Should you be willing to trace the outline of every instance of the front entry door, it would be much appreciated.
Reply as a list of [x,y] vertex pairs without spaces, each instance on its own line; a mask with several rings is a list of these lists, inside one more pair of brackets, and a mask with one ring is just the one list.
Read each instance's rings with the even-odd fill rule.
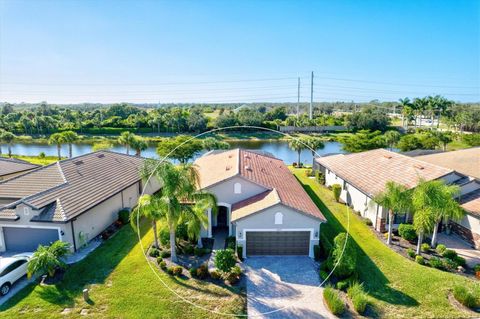
[[227,221],[228,223],[227,217],[228,211],[227,207],[221,206],[218,207],[217,223],[217,227],[226,227],[228,226]]

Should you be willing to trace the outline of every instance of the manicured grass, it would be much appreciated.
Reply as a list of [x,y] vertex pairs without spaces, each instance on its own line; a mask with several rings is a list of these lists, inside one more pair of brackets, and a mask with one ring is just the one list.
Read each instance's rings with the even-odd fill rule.
[[[12,155],[13,158],[15,158],[30,162],[30,163],[40,165],[47,165],[55,162],[59,160],[57,156],[46,156],[42,158],[38,156],[34,156],[16,155]],[[1,156],[5,157],[9,156],[3,155]]]
[[[458,284],[472,287],[476,282],[462,276],[419,265],[394,252],[378,239],[371,229],[367,226],[354,213],[349,212],[350,219],[349,238],[355,241],[359,252],[359,257],[357,269],[361,280],[364,281],[365,289],[372,298],[374,308],[379,317],[400,318],[411,318],[415,317],[428,318],[462,318],[471,317],[470,314],[462,312],[451,306],[447,298],[448,291]],[[346,231],[348,227],[346,206],[335,202],[331,191],[324,187],[319,185],[315,180],[305,177],[302,169],[295,169],[294,173],[311,197],[319,207],[329,222],[321,226],[321,231],[325,233],[329,238],[333,238],[338,232]]]
[[[218,318],[223,317],[197,308],[179,299],[161,283],[149,267],[141,251],[137,235],[130,226],[124,226],[121,230],[85,259],[71,267],[66,273],[63,281],[53,286],[29,285],[0,308],[0,318],[59,318],[72,317],[85,318],[79,313],[86,308],[90,317],[105,318]],[[192,279],[172,277],[157,269],[161,278],[178,294],[204,307],[220,312],[240,314],[244,312],[245,300],[238,288],[226,288],[203,281]],[[142,240],[145,246],[152,242],[153,234],[147,222],[141,226],[148,230]],[[85,302],[82,297],[82,289],[89,287],[91,302]],[[67,307],[72,311],[66,316],[60,313]]]

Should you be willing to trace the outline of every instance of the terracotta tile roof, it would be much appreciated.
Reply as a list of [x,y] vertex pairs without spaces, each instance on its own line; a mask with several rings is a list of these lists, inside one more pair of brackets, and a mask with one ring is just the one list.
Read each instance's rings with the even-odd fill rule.
[[26,171],[34,169],[41,166],[39,166],[22,160],[11,158],[6,158],[0,157],[0,176],[2,176],[17,173]]
[[377,149],[359,153],[334,155],[330,156],[317,158],[317,162],[368,195],[373,196],[383,191],[386,183],[389,181],[393,181],[403,185],[408,188],[412,188],[416,186],[421,178],[428,180],[434,180],[454,172],[450,169],[448,169],[400,154],[383,149]]
[[467,211],[473,214],[478,215],[480,216],[480,189],[476,190],[461,196],[460,201],[459,201],[462,207]]
[[273,190],[269,190],[239,202],[232,205],[232,222],[242,218],[267,208],[275,205],[281,202],[277,191],[274,188]]
[[[290,171],[286,165],[280,160],[271,156],[252,151],[239,149],[235,149],[219,153],[207,154],[195,161],[199,171],[201,188],[204,188],[223,181],[234,176],[241,176],[270,190],[276,190],[281,203],[301,212],[325,221],[325,218],[306,192]],[[263,199],[261,204],[271,203]]]
[[38,209],[45,208],[37,218],[43,221],[54,221],[63,222],[75,217],[121,191],[140,180],[139,172],[143,164],[143,158],[107,151],[100,151],[61,161],[0,183],[0,197],[21,198],[21,201]]
[[423,161],[450,169],[454,170],[460,173],[478,178],[480,178],[480,147],[470,148],[461,150],[445,152],[434,154],[419,156],[415,158]]
[[16,213],[15,209],[2,209],[4,210],[0,210],[0,220],[18,220],[19,218],[19,217]]

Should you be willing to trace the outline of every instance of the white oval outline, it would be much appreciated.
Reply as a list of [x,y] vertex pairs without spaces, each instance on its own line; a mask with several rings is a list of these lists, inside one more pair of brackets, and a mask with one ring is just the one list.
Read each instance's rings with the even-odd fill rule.
[[[140,214],[136,214],[137,233],[141,249],[146,261],[150,268],[164,286],[183,301],[199,309],[216,314],[224,316],[241,317],[257,317],[274,313],[291,307],[294,305],[288,305],[284,307],[261,313],[255,315],[241,314],[241,315],[216,311],[197,304],[180,295],[167,285],[159,275],[149,260],[141,239],[140,228],[138,227],[139,223]],[[231,126],[213,129],[193,136],[177,146],[165,156],[158,161],[156,168],[167,159],[169,155],[173,153],[176,149],[198,137],[215,132],[224,130],[244,128],[268,131],[283,135],[296,140],[306,148],[313,152],[315,155],[320,156],[316,151],[312,149],[298,138],[286,133],[263,127],[243,125]],[[347,227],[345,244],[344,244],[341,255],[343,256],[349,238],[350,218],[350,213],[348,205],[346,205],[347,215]],[[321,288],[331,276],[342,258],[340,258],[328,275],[316,288]],[[147,179],[140,195],[140,197],[144,195],[146,184],[147,186],[153,174],[154,169]],[[302,297],[309,297],[313,292],[313,288],[308,295]],[[247,296],[247,304],[248,302],[248,294]]]

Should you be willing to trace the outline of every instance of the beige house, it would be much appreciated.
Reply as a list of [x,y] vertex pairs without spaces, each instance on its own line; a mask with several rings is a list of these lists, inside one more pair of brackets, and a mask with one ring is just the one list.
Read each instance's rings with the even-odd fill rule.
[[235,236],[238,245],[242,246],[244,257],[258,255],[307,255],[313,258],[313,246],[319,243],[320,224],[326,221],[323,215],[284,163],[270,154],[239,149],[210,152],[195,161],[200,177],[200,187],[215,194],[217,198],[219,208],[216,216],[209,210],[208,215],[208,227],[202,230],[202,237],[214,237],[215,233],[223,230],[231,236]]
[[[466,217],[458,223],[452,221],[448,222],[449,227],[469,241],[476,247],[480,247],[480,182],[467,174],[478,172],[475,167],[479,161],[477,157],[479,154],[478,150],[465,150],[454,152],[439,153],[415,157],[411,157],[383,149],[379,149],[353,154],[340,154],[321,157],[315,160],[315,168],[324,173],[326,186],[340,184],[342,188],[340,199],[363,217],[371,220],[376,230],[385,231],[388,215],[388,211],[373,200],[376,195],[383,191],[386,183],[392,181],[403,185],[410,189],[414,188],[421,179],[428,180],[442,179],[445,183],[459,185],[461,194],[458,199],[467,213]],[[400,224],[411,221],[412,216],[408,214],[395,214],[394,221],[394,229]],[[480,169],[480,165],[476,167]]]
[[[99,151],[93,153],[57,162],[9,179],[0,183],[0,251],[31,251],[36,249],[39,244],[48,244],[56,240],[60,240],[70,243],[73,251],[75,251],[103,232],[106,228],[118,219],[118,213],[121,209],[134,207],[143,188],[139,173],[144,161],[143,158],[107,151]],[[146,194],[158,191],[159,187],[153,180],[145,189]]]
[[38,168],[39,166],[25,161],[13,158],[6,158],[0,157],[0,181],[8,179],[25,173],[31,170]]

